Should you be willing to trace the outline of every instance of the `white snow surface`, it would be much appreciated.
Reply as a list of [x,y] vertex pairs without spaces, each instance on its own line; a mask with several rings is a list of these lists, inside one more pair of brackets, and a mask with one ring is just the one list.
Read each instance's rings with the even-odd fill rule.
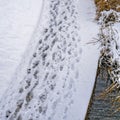
[[98,27],[94,20],[95,16],[95,8],[93,0],[63,0],[65,1],[57,0],[44,0],[44,4],[41,17],[39,20],[37,27],[31,40],[20,64],[17,69],[12,81],[8,89],[1,99],[0,106],[0,120],[15,120],[19,119],[26,120],[84,120],[89,102],[92,92],[95,80],[98,61],[99,56],[99,52],[98,45],[88,44],[90,42],[97,36],[98,31]]
[[11,0],[13,1],[7,0],[0,0],[0,98],[8,86],[16,69],[18,65],[19,64],[28,44],[36,26],[36,24],[38,20],[42,6],[42,0]]

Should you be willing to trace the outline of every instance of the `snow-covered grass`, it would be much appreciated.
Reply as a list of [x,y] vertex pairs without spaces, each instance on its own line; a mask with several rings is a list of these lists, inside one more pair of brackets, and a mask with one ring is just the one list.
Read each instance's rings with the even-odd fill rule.
[[13,1],[5,0],[0,0],[0,99],[7,87],[8,87],[13,75],[16,70],[16,69],[19,64],[26,49],[36,26],[42,5],[42,0],[35,0],[37,1],[31,0],[23,0],[25,1],[17,0],[11,0]]
[[[112,81],[110,86],[101,94],[101,97],[107,97],[111,92],[115,91],[119,91],[120,85],[120,52],[120,32],[119,34],[120,26],[120,13],[117,12],[113,10],[108,10],[110,11],[105,11],[101,12],[101,15],[98,22],[101,26],[100,27],[100,31],[98,35],[99,36],[98,41],[100,41],[101,45],[101,53],[99,61],[99,67],[106,70],[108,74],[110,82],[111,81]],[[114,100],[112,99],[114,102],[114,106],[115,104],[117,108],[118,107],[116,111],[120,111],[120,107],[119,106],[120,102],[119,93],[116,98]]]
[[38,25],[33,35],[23,59],[16,72],[16,74],[13,78],[13,81],[1,100],[0,105],[0,119],[2,120],[13,119],[11,120],[21,119],[25,120],[29,119],[40,120],[84,120],[89,102],[92,92],[95,80],[98,60],[99,54],[99,50],[97,45],[89,44],[98,33],[98,25],[94,22],[95,12],[95,8],[93,0],[63,0],[65,1],[57,0],[49,0],[51,1],[44,0],[44,5],[41,17],[41,20],[39,20]]

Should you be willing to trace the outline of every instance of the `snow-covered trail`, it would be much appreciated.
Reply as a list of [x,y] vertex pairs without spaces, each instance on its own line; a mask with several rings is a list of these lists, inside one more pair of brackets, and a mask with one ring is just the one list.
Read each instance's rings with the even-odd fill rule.
[[[23,64],[20,72],[18,74],[22,77],[17,77],[11,85],[8,90],[3,97],[0,103],[0,119],[3,120],[84,120],[84,119],[89,101],[92,91],[94,83],[96,73],[98,56],[99,56],[97,46],[89,45],[86,43],[91,41],[96,35],[98,28],[96,24],[93,21],[95,13],[94,5],[92,0],[85,0],[87,1],[79,0],[63,0],[65,1],[57,0],[45,0],[44,8],[41,23],[35,34],[34,39],[38,40],[37,46],[35,41],[34,48],[29,49],[29,55],[23,60],[29,59],[29,64],[26,63],[25,67],[23,69]],[[89,13],[86,12],[89,10]]]
[[24,53],[29,42],[32,34],[36,26],[37,21],[42,7],[42,0],[35,0],[37,1],[31,0],[23,0],[25,1],[17,0],[11,0],[13,1],[5,0],[0,0],[0,98],[8,86],[16,69],[16,68],[20,62],[23,54]]

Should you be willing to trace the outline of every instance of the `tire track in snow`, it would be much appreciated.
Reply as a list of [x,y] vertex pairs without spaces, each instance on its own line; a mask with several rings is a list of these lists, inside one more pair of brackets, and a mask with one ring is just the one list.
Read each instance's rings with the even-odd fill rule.
[[39,41],[35,51],[32,57],[24,79],[20,83],[19,87],[16,92],[14,89],[9,90],[11,94],[7,98],[7,100],[2,99],[6,102],[2,102],[3,106],[0,106],[0,118],[3,120],[26,120],[24,119],[33,120],[67,120],[67,114],[71,107],[74,102],[74,97],[73,97],[75,90],[75,85],[79,76],[79,74],[76,68],[80,60],[81,52],[80,41],[80,37],[78,34],[79,29],[79,25],[77,19],[77,12],[76,8],[75,1],[71,0],[66,0],[62,1],[58,0],[50,0],[49,13],[50,18],[49,19],[48,27],[44,28],[42,35]]

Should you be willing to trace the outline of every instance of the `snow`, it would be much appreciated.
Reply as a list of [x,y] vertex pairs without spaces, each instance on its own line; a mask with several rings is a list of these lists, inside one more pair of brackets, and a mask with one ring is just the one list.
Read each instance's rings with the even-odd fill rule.
[[15,120],[19,118],[25,120],[29,119],[40,120],[84,120],[89,102],[92,92],[95,80],[97,68],[99,53],[98,45],[88,44],[90,42],[94,40],[93,38],[97,37],[99,27],[97,25],[94,20],[95,16],[95,8],[93,0],[63,0],[65,1],[57,0],[44,0],[42,7],[43,7],[42,12],[38,19],[37,26],[25,53],[18,67],[11,83],[8,89],[2,98],[0,104],[0,119],[3,120],[8,119]]
[[36,26],[42,5],[42,0],[35,0],[37,1],[31,0],[23,0],[25,1],[17,0],[11,0],[13,1],[5,0],[0,0],[0,98],[8,86],[17,67],[20,62],[23,55],[30,40],[32,33],[33,33]]
[[[120,71],[120,31],[119,33],[120,29],[120,23],[118,22],[117,24],[117,22],[112,26],[114,31],[115,31],[115,37],[114,37],[116,41],[116,42],[117,43],[112,45],[112,49],[111,50],[113,53],[113,62],[116,61],[117,61],[119,67],[115,70],[115,72],[113,71],[115,75],[116,70],[117,71]],[[114,76],[114,78],[117,77],[117,81],[120,86],[120,73],[118,73],[118,74]],[[117,45],[118,48],[116,49],[115,45],[116,46]],[[119,13],[119,17],[120,19],[120,15]]]
[[[113,27],[113,30],[114,28],[117,32],[116,37],[117,44],[119,48],[118,51],[118,52],[116,56],[117,59],[118,55],[120,59],[120,31],[119,33],[120,29],[120,23],[116,23]],[[119,60],[119,62],[120,62],[120,61]]]

